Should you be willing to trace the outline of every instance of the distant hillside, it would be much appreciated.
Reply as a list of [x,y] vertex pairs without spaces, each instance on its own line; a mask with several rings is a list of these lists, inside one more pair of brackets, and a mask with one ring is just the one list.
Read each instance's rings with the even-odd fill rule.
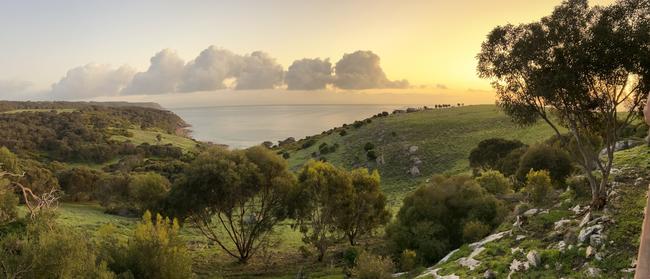
[[[407,191],[435,173],[461,173],[469,171],[468,158],[469,153],[481,140],[496,137],[511,139],[517,139],[529,144],[544,140],[554,133],[544,122],[528,127],[518,127],[494,105],[478,105],[472,106],[427,110],[408,113],[404,112],[381,117],[374,117],[366,121],[338,128],[283,146],[283,150],[288,152],[290,167],[296,170],[305,162],[315,156],[348,168],[363,166],[379,170],[382,177],[382,183],[385,191],[396,193]],[[377,160],[369,160],[364,147],[368,142],[373,146]],[[330,148],[337,150],[327,154],[319,154],[319,148],[325,144]],[[347,135],[339,135],[344,129]]]
[[38,109],[68,109],[75,108],[75,109],[92,106],[111,107],[119,108],[122,107],[137,107],[164,110],[164,108],[158,104],[153,102],[77,102],[55,101],[0,101],[0,112],[15,110]]

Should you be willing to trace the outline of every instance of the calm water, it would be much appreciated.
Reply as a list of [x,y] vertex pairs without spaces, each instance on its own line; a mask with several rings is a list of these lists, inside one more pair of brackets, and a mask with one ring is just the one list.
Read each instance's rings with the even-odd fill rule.
[[328,129],[368,117],[383,111],[391,111],[398,108],[405,108],[405,105],[270,105],[266,106],[228,106],[193,108],[171,109],[192,126],[192,136],[197,139],[227,145],[238,148],[247,147],[259,144],[267,140],[275,142],[291,137],[298,139],[310,135],[316,134]]

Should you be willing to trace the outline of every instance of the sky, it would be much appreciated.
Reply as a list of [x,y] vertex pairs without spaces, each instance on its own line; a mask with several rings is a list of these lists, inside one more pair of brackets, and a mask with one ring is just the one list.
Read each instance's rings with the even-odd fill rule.
[[[532,22],[550,13],[560,0],[458,0],[452,1],[420,0],[359,0],[191,1],[10,1],[0,0],[0,99],[35,99],[156,101],[173,106],[278,103],[409,103],[445,100],[472,103],[491,103],[495,100],[489,82],[477,77],[475,56],[489,31],[498,25]],[[609,4],[611,0],[592,0],[590,4]]]

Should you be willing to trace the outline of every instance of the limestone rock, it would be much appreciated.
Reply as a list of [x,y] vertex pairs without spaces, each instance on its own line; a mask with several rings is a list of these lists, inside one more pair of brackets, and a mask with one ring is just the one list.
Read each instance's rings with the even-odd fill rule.
[[489,269],[485,271],[483,275],[483,278],[488,279],[493,279],[497,278],[496,273],[490,269]]
[[591,219],[591,212],[589,212],[586,214],[585,215],[581,221],[579,225],[580,228],[584,227]]
[[419,146],[413,145],[411,146],[410,146],[408,151],[409,151],[410,154],[412,154],[418,151],[419,148],[417,147]]
[[534,215],[538,213],[540,211],[537,209],[533,208],[528,210],[523,213],[524,216],[529,217]]
[[537,267],[541,262],[541,260],[539,254],[534,250],[531,251],[530,250],[526,256],[526,257],[530,266],[535,267]]
[[603,229],[603,225],[599,224],[584,228],[579,232],[578,239],[579,243],[584,243],[587,239],[589,237],[593,234],[599,234]]

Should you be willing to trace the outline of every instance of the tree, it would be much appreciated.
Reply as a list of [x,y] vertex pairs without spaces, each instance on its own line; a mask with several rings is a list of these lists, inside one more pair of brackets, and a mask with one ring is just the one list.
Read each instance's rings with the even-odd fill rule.
[[550,176],[548,171],[544,170],[534,171],[536,170],[530,170],[526,177],[526,191],[529,195],[530,199],[536,204],[542,204],[546,201],[548,196],[552,190],[552,185]]
[[57,173],[57,177],[60,185],[65,194],[65,198],[74,201],[87,201],[92,200],[97,188],[98,183],[101,178],[101,172],[85,167],[76,167],[69,169],[65,169]]
[[510,140],[499,138],[492,138],[480,141],[478,146],[471,150],[469,155],[470,167],[477,169],[487,170],[490,169],[498,169],[501,160],[514,150],[525,146],[523,143],[517,140]]
[[570,157],[564,150],[543,144],[539,144],[529,148],[526,153],[522,156],[518,170],[516,175],[520,182],[524,182],[530,170],[547,170],[556,186],[561,186],[565,184],[565,180],[572,172],[573,168]]
[[288,170],[286,161],[264,147],[257,146],[244,150],[236,150],[232,151],[218,147],[212,148],[200,154],[189,166],[182,177],[178,179],[170,194],[169,205],[172,211],[195,224],[205,237],[214,242],[229,255],[244,263],[262,246],[267,243],[275,225],[287,217],[288,197],[295,184],[295,178]]
[[180,225],[176,219],[165,218],[158,214],[155,218],[147,210],[125,245],[116,236],[115,228],[110,224],[100,229],[100,247],[103,253],[104,260],[108,263],[108,267],[122,278],[137,278],[152,279],[156,278],[167,279],[177,279],[192,278],[192,259],[187,249],[186,243],[179,236]]
[[152,210],[157,209],[166,197],[171,187],[170,182],[163,176],[153,172],[145,173],[133,175],[129,183],[129,195],[136,208],[143,212],[146,210]]
[[398,212],[395,221],[386,228],[386,234],[390,248],[396,256],[406,249],[414,250],[424,263],[433,263],[439,260],[451,250],[459,247],[464,243],[463,234],[464,227],[467,222],[478,221],[488,226],[490,230],[499,225],[506,213],[506,209],[503,203],[488,193],[482,188],[470,176],[434,176],[428,184],[423,185],[413,192],[405,197],[402,206]]
[[343,170],[325,162],[310,161],[304,165],[298,176],[298,186],[293,198],[296,202],[293,204],[297,221],[305,243],[313,245],[318,251],[318,260],[322,261],[329,246],[340,238],[338,233],[336,219],[343,214],[345,209],[352,207],[352,203],[351,198],[354,192],[350,176]]
[[[567,0],[555,9],[551,15],[529,24],[498,26],[490,32],[479,53],[477,70],[480,77],[492,80],[492,84],[497,92],[498,106],[518,124],[532,124],[540,119],[544,121],[560,136],[560,126],[567,128],[577,144],[576,160],[589,180],[592,191],[592,207],[598,209],[606,203],[607,182],[611,170],[615,143],[619,137],[620,130],[633,120],[634,112],[639,110],[650,89],[650,50],[647,46],[650,41],[649,23],[650,5],[645,1],[620,1],[610,6],[597,8],[589,7],[586,0]],[[591,148],[585,141],[589,134],[598,133],[602,138],[606,153],[604,157],[599,156],[599,150]],[[592,173],[597,168],[603,175],[602,183],[598,183]],[[619,112],[623,109],[631,113],[623,114]]]
[[376,170],[371,174],[364,168],[354,170],[350,173],[352,186],[352,191],[351,195],[342,197],[350,199],[344,203],[349,207],[342,207],[335,211],[334,221],[338,230],[342,231],[352,246],[356,245],[356,241],[359,236],[369,233],[374,229],[387,223],[390,218],[390,213],[386,208],[386,198],[380,188],[380,179],[379,174]]
[[15,220],[18,215],[17,207],[18,203],[18,199],[14,192],[9,175],[16,167],[16,156],[3,146],[0,150],[0,225],[2,225]]

